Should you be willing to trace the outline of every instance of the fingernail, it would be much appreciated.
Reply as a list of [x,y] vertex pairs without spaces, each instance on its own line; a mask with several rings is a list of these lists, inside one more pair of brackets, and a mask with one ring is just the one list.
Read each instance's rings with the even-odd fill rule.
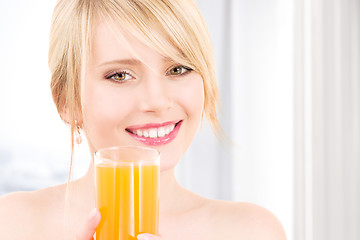
[[98,210],[95,208],[90,212],[90,213],[88,217],[88,220],[92,220],[95,216],[96,215]]
[[141,234],[137,236],[137,239],[140,240],[151,240],[153,239],[148,236],[144,234]]

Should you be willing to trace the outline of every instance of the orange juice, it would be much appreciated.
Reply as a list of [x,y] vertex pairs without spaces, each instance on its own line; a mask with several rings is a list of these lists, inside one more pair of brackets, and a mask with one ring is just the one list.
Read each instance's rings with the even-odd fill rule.
[[144,163],[129,163],[131,162],[120,165],[114,165],[103,163],[96,166],[96,192],[97,190],[96,204],[101,214],[101,220],[97,228],[96,235],[96,240],[136,240],[137,235],[141,233],[150,233],[158,236],[159,200],[159,177],[160,169],[159,165],[151,165]]

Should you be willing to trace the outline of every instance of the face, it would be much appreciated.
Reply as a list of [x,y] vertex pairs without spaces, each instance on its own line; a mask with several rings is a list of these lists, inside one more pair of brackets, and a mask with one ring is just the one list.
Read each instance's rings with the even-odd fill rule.
[[[161,169],[165,170],[174,167],[190,144],[197,131],[201,119],[204,102],[204,88],[201,76],[187,67],[179,64],[151,49],[132,36],[126,35],[119,39],[107,24],[99,24],[94,32],[91,55],[86,64],[85,77],[81,85],[82,123],[92,153],[101,148],[119,145],[135,145],[156,148],[161,154]],[[120,33],[124,33],[119,29]]]

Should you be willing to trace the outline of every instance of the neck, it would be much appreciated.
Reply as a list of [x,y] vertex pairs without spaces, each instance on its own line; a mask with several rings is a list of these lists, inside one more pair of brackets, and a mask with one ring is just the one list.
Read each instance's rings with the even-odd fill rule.
[[176,180],[173,167],[170,169],[161,172],[160,177],[160,214],[170,213],[173,211],[172,210],[176,209],[178,201],[179,193],[181,193],[183,189]]

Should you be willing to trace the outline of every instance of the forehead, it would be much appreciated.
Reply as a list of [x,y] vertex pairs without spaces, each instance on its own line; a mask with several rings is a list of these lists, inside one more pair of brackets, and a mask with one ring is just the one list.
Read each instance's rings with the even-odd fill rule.
[[[103,62],[120,59],[136,59],[139,61],[146,63],[150,63],[157,59],[161,59],[167,61],[171,61],[169,57],[165,56],[158,51],[154,47],[150,47],[133,35],[126,31],[124,27],[119,24],[111,23],[104,21],[99,21],[92,31],[91,40],[91,45],[90,62],[94,64],[99,64]],[[172,51],[176,51],[173,46],[166,46]]]
[[91,40],[91,52],[90,59],[93,61],[101,61],[123,57],[129,57],[133,58],[137,55],[139,51],[143,50],[147,47],[139,41],[139,40],[127,33],[122,29],[118,26],[112,26],[103,21],[102,21],[97,24],[92,33]]

